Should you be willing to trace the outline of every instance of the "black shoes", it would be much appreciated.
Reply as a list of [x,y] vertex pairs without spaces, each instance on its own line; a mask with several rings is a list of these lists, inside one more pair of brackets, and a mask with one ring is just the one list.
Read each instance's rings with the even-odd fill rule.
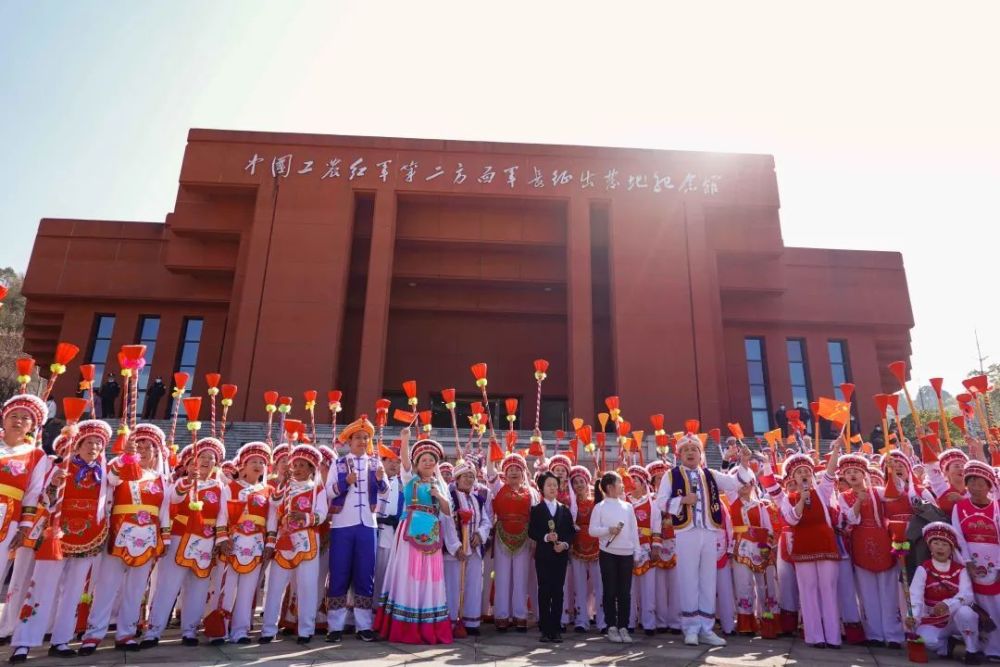
[[214,638],[209,641],[210,646],[220,646],[225,644],[227,639],[223,638]]
[[357,633],[357,638],[365,642],[372,642],[376,641],[376,636],[372,630],[362,630]]
[[547,635],[543,634],[542,634],[539,639],[540,642],[545,643],[549,643],[550,639]]
[[181,642],[182,645],[188,647],[197,647],[200,642],[196,637],[182,637]]
[[67,644],[63,644],[58,646],[50,646],[47,654],[51,657],[63,657],[61,658],[75,657],[78,653],[73,649],[69,648]]
[[553,635],[550,637],[550,641],[557,644],[563,642],[563,639],[561,633],[557,633]]
[[[97,649],[97,645],[93,644],[85,644],[78,650],[77,655],[82,657],[89,656],[95,653]],[[136,645],[136,650],[138,650],[138,645]]]
[[274,638],[273,636],[267,636],[261,635],[258,640],[258,644],[267,644],[271,643]]
[[979,665],[983,664],[984,660],[982,652],[967,652],[964,657],[964,664],[969,665]]
[[656,632],[654,629],[647,629],[644,631],[646,636],[654,636]]
[[143,639],[139,645],[141,650],[147,650],[145,649],[155,648],[159,642],[159,638],[151,638],[149,639]]
[[578,634],[585,634],[588,630],[582,626],[577,625],[574,629],[574,632]]
[[17,647],[14,651],[9,658],[9,662],[12,664],[22,663],[26,661],[28,657],[29,647]]
[[251,644],[251,639],[248,637],[244,636],[244,637],[239,638],[235,643],[240,645]]
[[299,645],[305,645],[310,643],[311,639],[311,637],[307,636],[299,636],[295,642]]
[[468,627],[466,628],[468,636],[475,636],[477,637],[481,635],[479,627]]

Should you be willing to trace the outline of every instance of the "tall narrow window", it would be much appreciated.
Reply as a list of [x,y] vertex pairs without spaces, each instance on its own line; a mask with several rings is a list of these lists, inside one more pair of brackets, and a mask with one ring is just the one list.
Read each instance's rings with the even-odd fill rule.
[[756,434],[762,434],[770,430],[770,414],[767,390],[767,377],[764,344],[763,338],[749,337],[745,339],[745,349],[749,382],[751,410],[752,415],[753,429]]
[[845,400],[840,389],[840,384],[851,382],[851,375],[847,351],[847,346],[845,341],[839,340],[830,340],[828,343],[828,350],[834,394],[838,400]]
[[[844,396],[839,386],[843,383],[852,382],[847,346],[846,340],[828,340],[828,351],[834,395],[837,400],[844,401]],[[855,403],[852,401],[851,413],[854,420],[852,424],[852,432],[857,432],[861,427]],[[831,431],[825,435],[831,437],[835,434]]]
[[[801,339],[788,339],[786,342],[792,399],[792,407],[809,409],[810,395],[808,380],[808,370],[806,356],[805,341]],[[807,431],[811,431],[811,418],[806,425]]]
[[185,319],[182,331],[182,338],[180,342],[177,365],[177,371],[188,373],[190,378],[185,389],[185,396],[190,393],[195,375],[197,360],[202,334],[203,322],[202,318],[191,317]]
[[95,364],[95,387],[104,382],[104,373],[116,319],[114,315],[104,315],[98,314],[95,318],[94,332],[90,347],[87,363]]
[[139,373],[136,410],[140,415],[144,408],[149,379],[155,352],[160,322],[160,316],[144,316],[140,318],[138,333],[138,343],[146,346],[145,357],[145,364]]

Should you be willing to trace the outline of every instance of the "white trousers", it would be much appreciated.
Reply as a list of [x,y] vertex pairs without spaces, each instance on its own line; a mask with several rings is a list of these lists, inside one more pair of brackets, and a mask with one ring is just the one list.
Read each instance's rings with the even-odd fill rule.
[[899,601],[901,592],[899,580],[899,566],[893,566],[890,570],[876,573],[855,566],[854,571],[857,578],[857,589],[863,610],[862,621],[867,639],[888,642],[903,643],[904,634],[900,616]]
[[[574,580],[567,569],[567,575],[565,579],[563,595],[563,608],[561,616],[561,621],[562,625],[568,625],[571,621],[571,615],[575,620],[576,610],[576,603],[575,599],[576,591]],[[536,574],[536,585],[537,583],[537,572]]]
[[656,575],[657,581],[657,601],[656,612],[658,628],[681,629],[680,614],[679,585],[677,581],[677,569],[675,567],[670,569],[657,569]]
[[[253,603],[257,596],[257,591],[260,586],[260,573],[262,567],[258,566],[245,574],[239,574],[231,569],[226,576],[227,589],[230,580],[232,580],[233,588],[233,616],[229,623],[229,640],[234,642],[250,634],[250,627],[253,622]],[[226,593],[226,600],[230,599],[230,593]]]
[[791,612],[795,612],[799,610],[799,603],[798,586],[795,571],[795,564],[782,558],[779,553],[777,561],[777,567],[778,591],[777,596],[780,609]]
[[176,565],[175,556],[181,539],[175,536],[158,563],[157,570],[156,585],[152,597],[149,628],[144,633],[145,639],[160,638],[169,619],[170,613],[181,592],[181,629],[183,637],[195,638],[204,614],[212,581],[211,576],[199,578],[189,569]]
[[570,557],[570,574],[574,582],[575,593],[576,625],[586,628],[590,626],[591,609],[595,609],[596,625],[600,630],[606,627],[602,602],[603,598],[602,581],[600,571],[599,560],[585,561]]
[[924,641],[928,650],[936,652],[940,656],[946,656],[948,647],[948,638],[955,634],[960,635],[965,644],[966,653],[978,652],[979,648],[978,615],[969,606],[961,606],[951,616],[947,625],[942,628],[929,625],[921,625],[917,627],[916,631]]
[[[990,617],[996,621],[1000,622],[1000,595],[991,595],[975,594],[975,600],[978,605],[983,608]],[[984,646],[981,650],[988,656],[996,656],[1000,657],[1000,629],[989,634]]]
[[[319,550],[317,558],[318,562],[318,591],[316,603],[316,619],[326,621],[326,616],[320,614],[321,609],[326,598],[326,593],[329,589],[328,583],[329,569],[329,544]],[[381,590],[376,586],[374,594],[376,604]]]
[[767,611],[777,614],[778,610],[776,598],[777,588],[775,567],[767,567],[764,572],[759,573],[740,563],[732,563],[732,570],[737,614],[760,616],[763,612]]
[[479,627],[481,619],[481,611],[483,578],[482,574],[483,562],[481,557],[478,553],[474,553],[466,560],[464,595],[461,612],[459,608],[460,588],[462,563],[449,555],[444,558],[444,569],[446,585],[446,595],[450,617],[452,621],[458,621],[460,612],[463,624],[467,627]]
[[676,534],[677,571],[680,593],[681,626],[685,634],[707,632],[713,630],[715,619],[717,580],[716,531],[703,528],[691,527]]
[[117,608],[115,637],[118,642],[136,637],[141,606],[154,561],[152,559],[140,567],[128,567],[121,558],[105,554],[96,566],[94,575],[95,581],[93,598],[84,639],[100,642],[107,634],[111,619],[114,614],[116,601],[120,601]]
[[[841,559],[838,578],[838,595],[842,621],[846,623],[862,623],[862,616],[859,604],[858,593],[858,588],[854,573],[861,568],[854,568],[849,559]],[[873,637],[867,636],[868,640]]]
[[722,568],[717,568],[717,582],[716,589],[717,593],[716,608],[721,630],[728,634],[734,632],[736,627],[734,586],[731,563],[727,562]]
[[263,625],[260,635],[272,637],[278,633],[278,622],[285,590],[293,579],[296,583],[298,637],[311,637],[315,631],[315,611],[317,607],[319,562],[314,558],[300,562],[294,569],[285,569],[273,561],[269,564],[264,602]]
[[[75,634],[77,606],[86,584],[87,573],[97,556],[85,558],[65,558],[61,560],[36,562],[31,581],[25,595],[24,606],[32,606],[31,616],[16,625],[12,640],[12,646],[38,647],[42,645],[51,617],[53,621],[51,632],[51,646],[72,642]],[[54,609],[55,617],[51,616]]]
[[495,620],[510,620],[512,616],[517,620],[527,620],[527,599],[530,580],[529,574],[535,569],[531,566],[529,549],[526,545],[513,555],[502,545],[496,545],[494,559],[495,574],[494,614]]
[[381,597],[386,571],[392,547],[384,547],[378,546],[376,556],[375,576],[374,595],[374,601],[377,605]]
[[493,548],[487,549],[483,560],[483,571],[482,604],[483,615],[494,615],[493,603],[490,597],[494,595],[494,558],[492,554]]
[[640,622],[645,630],[656,630],[656,572],[654,567],[641,576],[632,575],[631,594],[632,608],[630,612],[629,627],[635,629]]
[[16,550],[6,599],[3,611],[0,615],[0,637],[9,637],[13,635],[17,622],[19,613],[23,603],[25,593],[30,582],[35,560],[35,549],[22,547]]
[[10,544],[19,528],[16,522],[12,520],[5,537],[0,542],[0,576],[0,584],[5,581],[8,573],[8,569],[11,563],[11,555]]

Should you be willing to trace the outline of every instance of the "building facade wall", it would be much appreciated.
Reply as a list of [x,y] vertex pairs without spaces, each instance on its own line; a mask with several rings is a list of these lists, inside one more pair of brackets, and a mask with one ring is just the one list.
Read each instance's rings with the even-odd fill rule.
[[[217,371],[241,389],[233,413],[237,419],[262,419],[262,393],[271,388],[299,397],[303,389],[343,388],[347,412],[372,412],[375,399],[414,377],[426,398],[446,386],[474,390],[467,366],[481,360],[491,364],[490,392],[533,402],[532,360],[542,356],[552,363],[544,394],[567,403],[565,416],[591,419],[609,393],[617,393],[634,424],[645,424],[647,415],[662,411],[672,425],[697,416],[707,425],[749,420],[749,392],[743,338],[760,335],[766,340],[771,411],[790,392],[785,338],[806,338],[812,396],[832,394],[825,340],[846,340],[860,397],[893,388],[883,366],[896,358],[908,358],[912,321],[902,261],[898,254],[786,248],[781,239],[774,163],[771,156],[191,130],[174,209],[162,224],[43,219],[26,276],[26,346],[43,361],[60,338],[85,343],[92,338],[96,312],[117,315],[112,350],[134,339],[141,314],[162,316],[153,372],[166,377],[174,370],[184,317],[205,318],[195,391],[203,389],[203,373]],[[861,424],[872,424],[874,407],[860,400]]]

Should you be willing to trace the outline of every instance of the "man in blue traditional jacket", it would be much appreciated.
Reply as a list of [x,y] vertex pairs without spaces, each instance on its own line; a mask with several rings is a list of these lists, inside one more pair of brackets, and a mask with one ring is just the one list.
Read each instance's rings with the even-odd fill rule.
[[348,444],[349,452],[338,459],[327,478],[326,491],[331,500],[332,526],[331,532],[327,642],[337,642],[341,640],[347,614],[346,606],[348,589],[353,588],[354,614],[358,638],[367,642],[374,641],[373,622],[374,587],[377,539],[377,521],[375,512],[379,494],[386,492],[388,487],[384,470],[379,461],[369,450],[375,428],[364,414],[359,419],[345,427],[339,435],[340,442]]

